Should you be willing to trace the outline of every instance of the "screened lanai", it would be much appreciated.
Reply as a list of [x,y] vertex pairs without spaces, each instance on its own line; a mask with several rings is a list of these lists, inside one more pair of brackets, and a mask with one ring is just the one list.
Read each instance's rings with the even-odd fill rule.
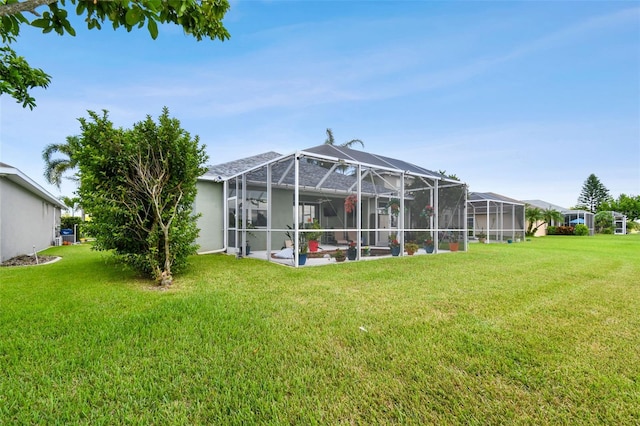
[[487,242],[501,242],[511,239],[522,238],[525,234],[525,203],[523,202],[490,192],[481,193],[477,192],[470,192],[468,199],[468,223],[469,235],[476,240],[485,234]]
[[[355,245],[358,261],[363,257],[391,255],[390,242],[396,241],[403,256],[406,243],[416,242],[421,248],[426,240],[434,240],[435,252],[448,250],[450,242],[460,242],[460,250],[466,250],[466,184],[404,161],[333,145],[321,145],[286,155],[269,153],[245,163],[234,161],[234,170],[222,170],[218,180],[223,186],[225,246],[230,253],[246,253],[248,244],[252,253],[258,252],[270,261],[282,250],[291,247],[295,259],[290,263],[297,267],[300,246],[314,240],[318,241],[317,257],[330,258],[337,248],[345,250],[349,244]],[[222,169],[213,167],[208,174],[214,174]],[[314,256],[314,247],[310,247],[310,255]]]

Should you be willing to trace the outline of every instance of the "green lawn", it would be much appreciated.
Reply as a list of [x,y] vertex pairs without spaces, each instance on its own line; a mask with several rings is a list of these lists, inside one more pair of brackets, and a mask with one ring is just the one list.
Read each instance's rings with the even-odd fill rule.
[[0,268],[0,424],[337,424],[640,424],[640,235],[583,237],[547,237],[517,244],[470,245],[470,252],[396,258],[295,269],[256,260],[217,255],[193,257],[190,272],[179,277],[171,290],[159,291],[87,246],[66,246],[49,249],[44,254],[64,256],[58,263],[34,267]]

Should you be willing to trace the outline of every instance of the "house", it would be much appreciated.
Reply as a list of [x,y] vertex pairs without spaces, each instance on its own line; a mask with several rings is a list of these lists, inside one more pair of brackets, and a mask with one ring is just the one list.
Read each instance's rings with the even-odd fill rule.
[[627,233],[627,216],[622,213],[614,211],[610,211],[613,217],[613,224],[614,234],[619,235],[623,235]]
[[[553,222],[550,224],[543,224],[539,227],[534,236],[542,236],[547,234],[547,225],[552,226],[574,226],[578,224],[585,224],[589,229],[589,234],[594,235],[595,231],[594,214],[588,211],[582,210],[577,210],[569,209],[540,200],[523,200],[527,204],[542,210],[555,210],[561,213],[565,219],[560,223]],[[537,222],[534,227],[539,224]]]
[[[461,241],[466,249],[466,185],[443,175],[404,161],[348,148],[330,145],[320,145],[285,155],[270,152],[210,167],[197,183],[197,194],[194,209],[199,216],[198,225],[201,230],[198,240],[201,252],[225,252],[239,255],[250,246],[251,250],[264,252],[267,260],[271,259],[271,254],[292,243],[310,239],[314,233],[320,234],[319,243],[327,247],[336,247],[351,241],[359,247],[369,246],[388,250],[390,238],[398,239],[400,244],[432,238],[443,243]],[[320,228],[311,230],[312,223]]]
[[497,242],[524,237],[526,224],[525,217],[525,203],[502,195],[491,192],[471,192],[468,197],[468,207],[467,211],[468,219],[468,227],[470,236],[477,238],[479,234],[484,234],[488,242]]
[[59,235],[61,211],[67,207],[59,200],[17,169],[4,163],[0,163],[0,261],[3,262],[13,257],[40,251],[51,246]]

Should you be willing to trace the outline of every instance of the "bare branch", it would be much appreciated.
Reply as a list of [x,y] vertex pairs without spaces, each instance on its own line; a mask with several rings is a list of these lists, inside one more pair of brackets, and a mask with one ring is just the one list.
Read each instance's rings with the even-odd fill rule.
[[38,12],[34,11],[39,7],[51,4],[56,2],[58,0],[28,0],[21,2],[13,3],[2,5],[0,5],[0,17],[8,16],[12,16],[24,12],[29,12],[37,16],[40,16]]

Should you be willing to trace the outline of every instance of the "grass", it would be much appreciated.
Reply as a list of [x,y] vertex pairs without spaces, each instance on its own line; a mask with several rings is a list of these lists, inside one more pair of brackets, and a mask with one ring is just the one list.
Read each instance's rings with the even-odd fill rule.
[[519,244],[471,245],[468,253],[417,256],[298,269],[217,254],[192,258],[192,268],[167,291],[159,291],[86,246],[53,247],[44,253],[64,256],[54,265],[0,269],[0,424],[339,424],[639,424],[640,416],[640,235],[581,237],[546,237]]

